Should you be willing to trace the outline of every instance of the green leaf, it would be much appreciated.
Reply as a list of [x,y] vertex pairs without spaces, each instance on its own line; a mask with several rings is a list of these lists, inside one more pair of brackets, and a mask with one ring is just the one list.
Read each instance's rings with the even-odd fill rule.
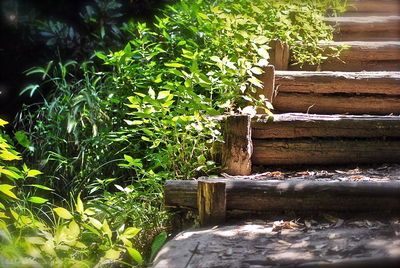
[[106,259],[113,260],[117,260],[120,256],[121,252],[113,249],[110,249],[106,251],[104,258]]
[[123,233],[122,236],[124,236],[126,238],[130,239],[136,236],[141,230],[142,229],[132,227],[128,227]]
[[23,131],[17,131],[15,134],[15,138],[16,138],[19,144],[28,149],[30,149],[30,142],[25,132]]
[[11,191],[11,190],[16,187],[8,184],[0,184],[0,192],[2,192],[6,195],[12,198],[17,199],[18,199],[16,195],[12,192]]
[[33,184],[31,185],[27,185],[30,186],[35,187],[41,189],[51,191],[53,191],[53,189],[42,185],[37,184]]
[[29,170],[27,176],[30,177],[36,177],[37,175],[44,174],[40,171],[36,170]]
[[206,20],[209,20],[209,17],[205,14],[198,12],[200,13],[197,13],[198,16]]
[[101,227],[101,229],[108,237],[111,242],[112,236],[112,232],[110,228],[106,219],[105,218]]
[[61,207],[58,207],[53,209],[60,218],[67,219],[72,219],[73,217],[71,213],[67,210],[66,209]]
[[95,55],[99,58],[105,61],[106,60],[108,59],[107,56],[99,52],[96,52]]
[[165,63],[165,66],[170,67],[178,68],[183,67],[185,67],[185,65],[178,63]]
[[125,122],[129,125],[140,125],[144,123],[143,121],[139,120],[128,120],[124,119]]
[[33,203],[42,204],[47,202],[49,200],[47,199],[35,196],[31,196],[33,197],[28,198],[28,201]]
[[141,265],[143,263],[143,259],[140,253],[135,249],[130,247],[126,247],[127,250],[129,254],[132,258],[134,260],[139,264]]
[[257,75],[261,75],[263,72],[264,71],[260,68],[258,67],[254,67],[250,69],[251,72]]
[[21,158],[21,157],[9,151],[3,150],[2,149],[0,156],[3,160],[9,161],[16,160],[20,160]]
[[89,220],[92,225],[96,228],[100,230],[102,227],[102,226],[101,222],[94,218],[90,217],[89,216]]
[[164,244],[167,238],[167,234],[164,230],[163,232],[159,233],[154,239],[151,245],[151,253],[150,260],[154,260],[153,259],[157,253],[161,248]]
[[267,37],[263,36],[260,36],[256,37],[253,41],[254,43],[259,44],[264,44],[269,41]]
[[170,91],[160,91],[158,94],[157,100],[158,99],[163,99],[169,96],[170,95]]
[[85,213],[84,212],[84,206],[79,194],[77,198],[76,207],[76,211],[81,214]]
[[263,48],[259,48],[258,50],[257,48],[257,53],[262,57],[265,59],[269,59],[269,54],[267,50]]

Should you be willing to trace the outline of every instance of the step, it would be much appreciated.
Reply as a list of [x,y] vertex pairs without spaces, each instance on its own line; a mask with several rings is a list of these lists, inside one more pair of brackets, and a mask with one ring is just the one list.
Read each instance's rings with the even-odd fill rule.
[[182,231],[166,243],[156,257],[152,268],[228,268],[261,268],[284,267],[323,268],[374,268],[378,267],[391,268],[397,268],[400,261],[400,240],[395,229],[398,224],[394,221],[380,219],[379,221],[368,218],[348,219],[331,217],[330,221],[313,218],[299,219],[294,216],[274,217],[269,216],[266,220],[264,217],[231,221],[225,224],[203,228],[197,227]]
[[372,13],[399,14],[400,12],[400,2],[397,0],[351,0],[349,1],[348,2],[348,12],[356,12],[361,14],[366,13]]
[[319,72],[297,71],[276,71],[275,82],[275,89],[273,93],[272,104],[276,113],[294,112],[328,114],[373,114],[377,115],[400,114],[400,72]]
[[250,175],[255,165],[264,166],[293,165],[326,165],[349,164],[394,163],[400,163],[400,116],[369,116],[335,115],[284,114],[280,115],[276,114],[272,117],[267,115],[259,115],[252,118],[248,115],[229,116],[225,119],[224,134],[225,142],[222,147],[221,155],[223,171],[232,175]]
[[393,96],[400,96],[400,72],[337,72],[327,71],[323,72],[301,71],[275,71],[275,84],[279,95],[281,93],[300,93],[323,94],[335,94],[339,93],[352,94],[384,95]]
[[350,164],[385,163],[398,163],[400,158],[400,141],[396,140],[364,139],[320,139],[315,139],[303,138],[305,139],[281,140],[253,140],[253,144],[252,165],[259,165],[268,166],[275,165],[327,165]]
[[393,16],[385,16],[341,17],[330,17],[325,19],[326,22],[331,25],[336,27],[337,32],[334,37],[334,40],[339,41],[375,41],[400,40],[400,16],[391,15]]
[[[265,178],[261,178],[253,180],[245,178],[234,178],[230,179],[222,178],[200,178],[201,181],[220,182],[225,184],[226,197],[226,213],[233,216],[241,212],[260,212],[297,211],[304,213],[316,211],[357,212],[390,211],[396,213],[400,213],[400,202],[397,201],[400,194],[400,181],[385,181],[381,182],[371,181],[363,181],[362,183],[354,181],[320,180],[311,179],[306,178],[302,179],[297,179],[277,180]],[[197,210],[198,206],[197,198],[198,190],[198,180],[168,180],[164,187],[165,207],[168,209],[175,209],[184,208]]]
[[400,116],[367,116],[345,115],[328,115],[314,114],[292,113],[286,113],[284,114],[275,114],[272,119],[266,115],[253,118],[251,124],[252,133],[251,135],[253,140],[258,139],[283,139],[306,138],[335,138],[339,137],[354,138],[373,138],[390,137],[395,138],[400,137]]
[[305,66],[293,65],[289,66],[289,70],[296,70],[315,71],[315,70],[328,71],[400,71],[400,41],[386,41],[376,42],[349,41],[345,42],[329,42],[321,43],[320,46],[325,48],[327,53],[329,53],[330,49],[329,47],[338,47],[345,46],[347,48],[341,52],[339,58],[329,58],[323,62],[320,66],[304,65]]

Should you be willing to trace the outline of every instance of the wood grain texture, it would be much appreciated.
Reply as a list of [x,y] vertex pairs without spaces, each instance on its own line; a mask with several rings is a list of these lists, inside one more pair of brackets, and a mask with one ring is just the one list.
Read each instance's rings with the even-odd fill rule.
[[235,116],[228,116],[225,122],[224,135],[224,142],[222,152],[223,170],[227,173],[233,175],[246,175],[251,174],[252,163],[251,162],[251,157],[253,150],[251,139],[251,130],[250,126],[251,122],[250,116],[246,115],[239,115]]
[[[364,70],[373,71],[393,71],[400,70],[400,41],[391,40],[379,41],[351,41],[322,42],[318,45],[325,50],[326,55],[333,53],[330,47],[337,47],[337,49],[343,46],[348,47],[340,53],[340,59],[334,58],[329,58],[323,61],[320,66],[310,65],[304,64],[303,66],[290,64],[288,70],[309,70],[316,71],[318,66],[322,71],[360,71]],[[292,58],[289,62],[293,62]]]
[[329,24],[335,27],[337,32],[334,36],[335,41],[348,41],[355,40],[362,41],[385,40],[400,40],[400,16],[394,15],[390,16],[385,16],[341,17],[333,17],[325,18],[325,21]]
[[275,69],[278,70],[288,70],[290,54],[289,53],[289,45],[279,40],[274,40],[270,43],[270,47],[272,48],[270,57],[271,61],[271,64],[274,65]]
[[398,14],[400,13],[400,2],[397,0],[378,0],[380,1],[374,0],[351,0],[347,2],[349,3],[348,11],[351,12],[366,13],[364,12],[373,13],[379,13],[379,12],[387,14],[387,13]]
[[372,94],[395,95],[400,95],[400,72],[318,72],[296,71],[276,71],[276,87],[279,92],[315,93],[319,94],[336,93],[359,94]]
[[400,137],[400,116],[365,116],[343,115],[322,115],[294,113],[288,113],[286,114],[275,114],[272,120],[264,117],[253,118],[251,126],[252,128],[252,139],[296,138],[309,137],[352,137],[356,138],[387,137]]
[[334,164],[346,164],[355,163],[359,164],[368,163],[399,163],[400,159],[400,138],[398,141],[392,140],[335,140],[288,139],[286,140],[253,140],[254,150],[252,160],[253,164],[258,165],[280,165],[303,164],[319,164],[323,165]]
[[362,70],[371,71],[400,71],[400,42],[396,41],[386,41],[382,42],[374,41],[346,41],[344,42],[326,42],[318,44],[325,50],[326,55],[332,54],[330,47],[350,46],[348,48],[342,51],[339,58],[330,57],[326,60],[322,62],[319,66],[306,64],[302,66],[296,65],[290,65],[288,70],[295,70],[314,71],[318,70],[325,71],[364,71]]
[[[341,181],[286,180],[285,181],[273,180],[259,180],[255,181],[243,179],[208,179],[214,181],[223,181],[226,185],[226,200],[227,210],[231,211],[235,210],[252,211],[279,211],[283,210],[300,211],[316,211],[320,210],[341,211],[367,211],[392,210],[398,213],[400,209],[400,184],[398,181],[392,182],[362,182],[364,183]],[[168,208],[186,208],[197,209],[196,195],[197,191],[197,181],[167,181],[165,185],[165,206]]]
[[274,99],[273,105],[276,113],[293,112],[308,113],[331,114],[374,114],[379,115],[400,114],[400,98],[397,96],[362,96],[352,95],[348,96],[344,95],[340,96],[336,95],[309,94],[278,92]]
[[226,198],[225,183],[216,181],[198,181],[197,200],[198,213],[200,221],[200,226],[207,226],[220,224],[225,222],[226,212]]

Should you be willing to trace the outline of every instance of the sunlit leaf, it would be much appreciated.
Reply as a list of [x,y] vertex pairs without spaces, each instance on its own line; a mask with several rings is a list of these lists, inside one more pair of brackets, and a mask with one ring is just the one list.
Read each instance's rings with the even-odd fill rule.
[[0,119],[0,126],[4,126],[4,125],[8,124],[8,122],[4,120]]
[[12,192],[11,191],[11,190],[16,187],[8,184],[0,184],[0,192],[1,192],[10,197],[16,199],[18,199],[16,195]]
[[20,160],[21,158],[21,157],[9,151],[3,150],[2,150],[0,154],[0,158],[3,158],[1,159],[9,161],[16,160]]
[[102,227],[102,223],[96,219],[91,217],[89,217],[89,220],[92,225],[96,228],[100,230]]
[[178,68],[183,67],[185,67],[185,65],[178,63],[165,63],[165,66],[170,67]]
[[158,94],[157,99],[163,99],[169,96],[170,95],[170,91],[160,91]]
[[84,206],[79,194],[77,198],[76,205],[76,211],[81,214],[85,213],[84,212]]
[[128,227],[123,233],[122,235],[127,238],[129,239],[134,237],[139,233],[141,229],[132,227]]
[[44,174],[40,171],[36,170],[29,170],[27,176],[30,177],[36,177],[37,175]]
[[60,218],[67,219],[72,219],[73,217],[71,213],[67,210],[66,209],[61,207],[58,207],[53,209]]
[[117,260],[120,256],[121,252],[113,249],[109,249],[108,252],[107,250],[104,256],[105,259],[113,260]]

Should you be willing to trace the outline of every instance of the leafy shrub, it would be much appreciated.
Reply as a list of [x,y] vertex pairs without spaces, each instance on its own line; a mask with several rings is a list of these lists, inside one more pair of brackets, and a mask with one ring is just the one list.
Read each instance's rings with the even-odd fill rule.
[[[0,266],[14,267],[21,266],[33,266],[41,264],[45,264],[51,267],[90,267],[117,262],[129,264],[133,262],[126,259],[124,255],[125,251],[137,264],[143,264],[143,259],[141,255],[132,245],[132,240],[141,230],[137,228],[129,227],[122,221],[115,223],[113,219],[102,216],[102,221],[98,220],[101,215],[100,210],[93,206],[86,208],[79,196],[76,200],[75,209],[71,211],[61,207],[55,207],[50,210],[49,200],[35,195],[36,190],[52,191],[52,189],[38,184],[28,184],[29,180],[43,173],[39,171],[28,169],[24,163],[20,168],[8,163],[22,159],[9,142],[8,138],[4,133],[0,131],[0,176]],[[25,136],[20,133],[17,137],[21,144],[29,146]],[[48,204],[43,207],[32,207],[29,203],[34,204]],[[47,221],[38,216],[42,214],[47,217]],[[8,123],[0,119],[0,126]],[[34,190],[27,191],[22,188],[29,187]]]

